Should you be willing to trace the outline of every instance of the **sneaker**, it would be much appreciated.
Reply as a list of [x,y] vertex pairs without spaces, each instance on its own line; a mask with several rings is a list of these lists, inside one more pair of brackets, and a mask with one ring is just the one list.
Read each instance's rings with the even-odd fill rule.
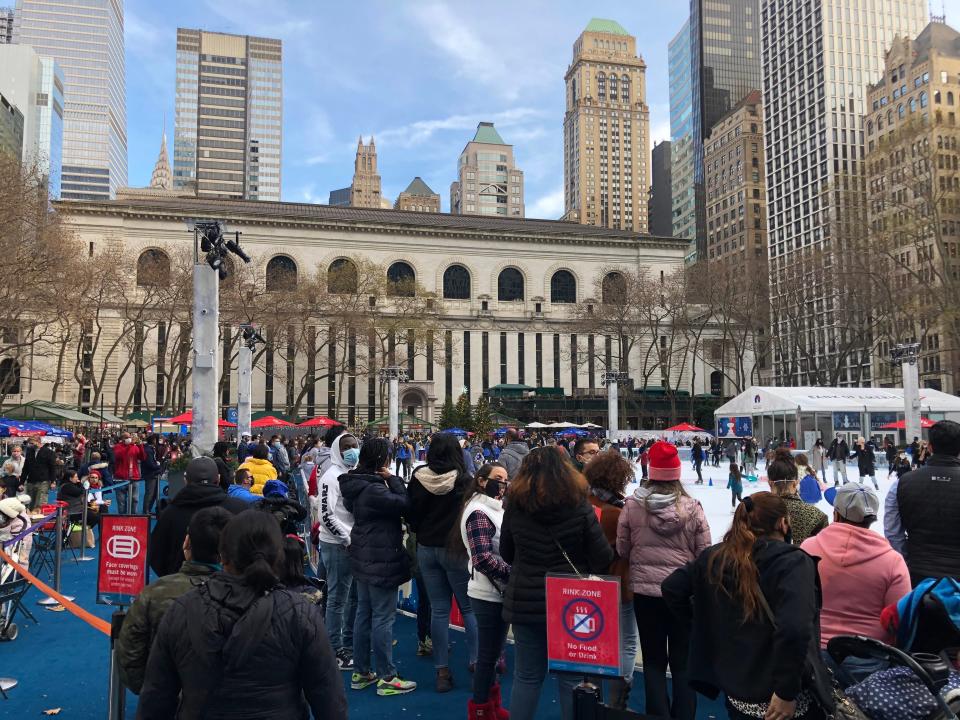
[[337,660],[338,666],[341,671],[352,671],[354,668],[354,664],[351,651],[343,647],[337,654]]
[[432,656],[433,652],[433,648],[432,639],[428,638],[418,643],[417,656],[420,657],[428,656]]
[[356,690],[362,690],[378,682],[378,676],[373,671],[365,673],[353,672],[351,678],[351,689]]
[[389,696],[406,694],[415,690],[417,686],[417,682],[401,679],[398,675],[388,679],[381,679],[377,684],[377,696]]

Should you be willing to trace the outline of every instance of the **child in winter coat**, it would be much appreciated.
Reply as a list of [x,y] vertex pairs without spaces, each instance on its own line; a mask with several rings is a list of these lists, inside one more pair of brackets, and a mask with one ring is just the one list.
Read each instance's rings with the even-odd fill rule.
[[903,477],[904,474],[910,472],[911,468],[910,460],[902,449],[894,461],[892,468],[892,472],[896,474],[898,479]]
[[734,511],[738,502],[742,502],[742,495],[743,489],[741,472],[737,464],[731,464],[727,488],[731,490],[731,504]]

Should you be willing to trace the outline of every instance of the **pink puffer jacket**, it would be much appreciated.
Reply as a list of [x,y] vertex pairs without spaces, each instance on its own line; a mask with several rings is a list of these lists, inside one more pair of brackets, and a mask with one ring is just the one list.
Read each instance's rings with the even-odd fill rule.
[[676,501],[673,495],[658,494],[642,486],[627,500],[619,518],[617,537],[617,553],[629,559],[631,589],[637,594],[661,598],[661,584],[672,572],[693,560],[705,549],[711,545],[711,532],[700,501],[685,496]]

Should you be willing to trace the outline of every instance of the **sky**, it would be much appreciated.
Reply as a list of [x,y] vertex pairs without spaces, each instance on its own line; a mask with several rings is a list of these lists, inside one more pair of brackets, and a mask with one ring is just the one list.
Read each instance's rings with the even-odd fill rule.
[[[147,186],[159,149],[164,116],[172,161],[175,83],[175,42],[177,26],[282,39],[284,70],[282,200],[326,204],[330,190],[350,185],[358,136],[376,138],[383,196],[392,200],[418,175],[441,197],[443,211],[449,210],[449,191],[459,155],[480,121],[493,121],[505,142],[513,145],[517,164],[525,173],[526,217],[557,218],[563,213],[562,127],[565,97],[564,75],[572,59],[572,45],[592,17],[615,19],[637,38],[637,50],[645,62],[651,143],[669,138],[667,45],[689,15],[687,0],[518,0],[481,3],[449,0],[165,0],[125,0],[129,185]],[[960,0],[944,0],[947,19],[960,20]]]
[[525,173],[526,217],[558,218],[562,213],[564,74],[571,61],[573,43],[593,16],[615,19],[637,38],[638,52],[647,64],[647,91],[652,139],[669,139],[667,44],[686,19],[686,3],[679,0],[626,2],[547,0],[477,3],[430,0],[356,0],[352,2],[293,0],[126,0],[125,11],[129,176],[130,186],[148,186],[159,149],[165,114],[172,163],[175,84],[175,40],[177,26],[282,39],[284,63],[282,200],[327,203],[329,191],[350,185],[358,136],[375,136],[383,196],[393,201],[418,174],[441,196],[443,211],[449,210],[449,186],[454,179],[459,155],[481,121],[493,121],[505,142],[513,145],[517,164]]

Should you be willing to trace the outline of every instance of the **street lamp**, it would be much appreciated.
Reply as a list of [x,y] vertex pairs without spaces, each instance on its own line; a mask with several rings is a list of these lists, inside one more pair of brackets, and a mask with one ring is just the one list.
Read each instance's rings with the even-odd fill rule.
[[919,382],[917,362],[920,347],[920,343],[902,343],[896,345],[890,350],[891,362],[895,364],[900,363],[902,376],[905,413],[905,424],[906,438],[908,443],[921,435],[921,411],[919,393]]
[[605,371],[602,376],[602,382],[607,387],[608,407],[608,437],[611,443],[617,443],[619,430],[619,403],[618,390],[620,385],[626,383],[629,379],[629,373],[621,371]]
[[251,433],[252,405],[252,362],[257,343],[265,342],[255,324],[246,323],[240,325],[242,340],[238,355],[238,373],[237,440],[241,438],[243,433]]
[[389,433],[391,441],[399,435],[399,383],[407,383],[409,379],[407,369],[397,366],[383,367],[379,372],[379,381],[388,383],[388,407]]

